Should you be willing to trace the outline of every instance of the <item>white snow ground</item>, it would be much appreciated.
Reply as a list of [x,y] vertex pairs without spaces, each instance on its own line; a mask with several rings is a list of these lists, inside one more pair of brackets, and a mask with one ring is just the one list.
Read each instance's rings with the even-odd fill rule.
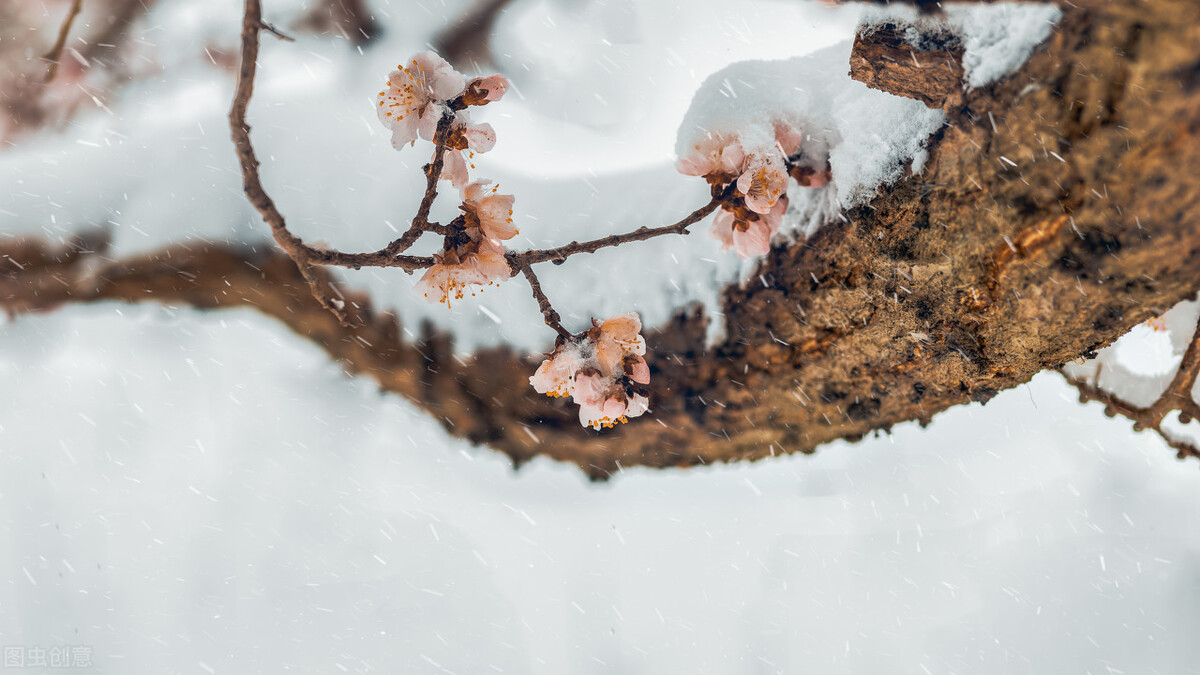
[[[105,305],[0,323],[0,645],[17,649],[86,646],[98,672],[711,673],[1181,673],[1199,661],[1200,476],[1195,463],[1178,463],[1158,439],[1082,405],[1056,375],[937,417],[928,430],[905,424],[892,436],[751,465],[666,472],[629,470],[606,486],[589,485],[571,468],[539,460],[514,475],[501,457],[447,437],[434,421],[362,380],[346,380],[320,351],[259,315]],[[857,15],[802,3],[693,1],[686,14],[664,3],[523,0],[500,25],[495,45],[515,91],[486,112],[500,139],[479,168],[515,194],[524,244],[550,244],[665,221],[705,201],[703,182],[675,174],[670,150],[691,93],[709,75],[735,60],[790,57],[846,38]],[[144,251],[181,238],[260,239],[266,231],[242,198],[224,119],[232,86],[229,74],[207,65],[199,45],[236,36],[239,2],[163,0],[142,32],[144,47],[170,68],[66,128],[0,151],[0,236],[19,232],[72,233],[81,223],[111,221],[120,254]],[[342,44],[308,38],[286,45],[266,39],[251,121],[269,189],[299,233],[349,249],[374,249],[412,213],[424,150],[395,154],[369,105],[386,72],[466,3],[417,3],[375,2],[390,33],[362,55]],[[637,308],[650,324],[739,274],[738,261],[701,233],[664,247],[609,251],[539,273],[569,323]],[[550,343],[526,288],[515,281],[447,311],[414,297],[406,275],[378,270],[346,275],[409,317],[426,316],[457,331],[462,348],[505,341],[533,351]],[[267,3],[268,17],[281,25],[301,2]]]
[[502,457],[447,437],[433,420],[361,379],[347,379],[317,350],[258,315],[104,305],[21,319],[0,331],[0,644],[15,646],[89,645],[98,672],[648,673],[1184,673],[1200,658],[1195,633],[1200,602],[1200,474],[1195,463],[1178,463],[1158,439],[1079,403],[1057,375],[938,416],[928,429],[903,424],[889,437],[825,447],[817,455],[681,471],[628,470],[605,485],[588,485],[574,468],[537,460],[514,475]]

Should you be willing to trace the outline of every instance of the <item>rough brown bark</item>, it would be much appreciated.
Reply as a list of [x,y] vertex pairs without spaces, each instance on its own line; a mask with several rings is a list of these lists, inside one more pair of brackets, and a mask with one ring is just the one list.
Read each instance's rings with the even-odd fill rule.
[[961,104],[961,94],[964,71],[962,60],[964,51],[958,38],[950,33],[927,35],[925,43],[920,47],[908,44],[904,38],[906,25],[899,23],[887,23],[859,33],[856,37],[850,59],[850,73],[852,78],[882,91],[919,100],[931,108],[954,108]]
[[30,270],[11,271],[0,285],[0,301],[13,309],[38,309],[54,302],[96,299],[157,300],[207,307],[252,304],[323,346],[350,371],[365,374],[430,410],[455,434],[502,450],[519,463],[540,454],[575,463],[592,477],[603,477],[625,465],[680,466],[812,451],[823,442],[857,436],[907,420],[923,420],[953,405],[987,399],[1047,369],[1086,355],[1200,289],[1200,9],[1182,0],[1129,0],[1069,7],[1048,43],[1014,77],[966,95],[933,141],[925,171],[882,191],[871,204],[847,214],[848,222],[829,224],[809,240],[771,252],[746,288],[729,288],[723,298],[727,339],[713,348],[704,347],[706,317],[688,311],[648,336],[652,373],[652,414],[602,434],[579,427],[573,406],[537,395],[522,384],[538,361],[500,348],[456,358],[446,337],[429,334],[418,345],[405,343],[394,319],[373,313],[364,297],[349,298],[363,325],[344,328],[309,295],[304,281],[281,253],[192,246],[85,272],[81,263],[41,273],[41,284],[30,284]]

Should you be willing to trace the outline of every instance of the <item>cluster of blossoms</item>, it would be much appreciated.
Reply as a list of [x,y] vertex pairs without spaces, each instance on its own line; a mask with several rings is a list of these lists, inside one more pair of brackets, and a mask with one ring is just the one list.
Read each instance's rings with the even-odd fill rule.
[[488,181],[470,182],[468,165],[475,152],[486,152],[494,146],[496,137],[490,124],[472,124],[467,108],[500,100],[510,85],[501,74],[469,80],[438,55],[422,51],[390,74],[384,91],[379,92],[377,111],[379,118],[392,132],[392,144],[397,149],[414,144],[418,138],[436,141],[439,122],[451,115],[449,125],[441,140],[444,145],[442,170],[439,178],[460,189],[462,194],[461,215],[452,222],[440,253],[434,255],[435,262],[417,284],[417,289],[430,302],[449,303],[451,299],[461,298],[471,285],[482,286],[510,278],[512,273],[505,257],[503,242],[517,234],[512,218],[513,196],[496,194],[497,188]]
[[467,185],[462,192],[461,215],[455,222],[461,222],[461,226],[445,237],[442,253],[434,255],[435,264],[427,270],[415,287],[429,301],[449,304],[451,298],[462,299],[469,285],[483,286],[510,278],[512,273],[504,254],[503,241],[510,239],[518,233],[512,220],[514,196],[496,194],[498,186],[490,186],[490,181],[480,180]]
[[826,184],[830,178],[829,166],[816,170],[804,164],[799,153],[804,134],[791,127],[777,122],[774,126],[774,146],[762,151],[748,151],[737,136],[712,133],[695,145],[688,154],[679,158],[677,168],[682,174],[704,177],[714,189],[714,194],[735,182],[738,199],[721,205],[721,210],[714,220],[711,232],[722,244],[724,249],[733,249],[743,258],[767,254],[770,240],[779,227],[788,204],[787,191],[790,177],[802,186],[815,188]]
[[591,329],[573,338],[561,339],[555,349],[529,380],[537,392],[554,397],[570,397],[580,406],[579,417],[581,425],[597,429],[610,427],[641,415],[648,410],[649,402],[646,387],[650,380],[649,368],[644,358],[646,350],[639,317],[634,313],[625,313],[600,322],[593,319]]
[[[392,131],[392,145],[399,150],[419,139],[435,142],[434,160],[442,152],[441,180],[446,180],[461,191],[460,215],[443,228],[418,220],[413,223],[444,234],[442,249],[415,287],[428,301],[448,304],[475,288],[509,279],[517,267],[509,263],[503,243],[519,233],[512,222],[514,196],[497,194],[498,187],[485,180],[470,181],[473,153],[486,152],[497,142],[491,125],[472,123],[467,109],[499,100],[508,89],[508,81],[499,75],[469,80],[433,52],[422,52],[390,74],[384,91],[380,91],[377,110],[380,121]],[[555,349],[529,380],[539,393],[572,398],[578,405],[581,425],[597,429],[610,427],[647,412],[650,375],[639,316],[629,312],[594,324],[588,331],[569,337],[560,337]],[[566,335],[555,318],[546,321]],[[427,199],[435,194],[433,173]],[[541,293],[534,279],[530,277],[536,293]]]
[[446,144],[442,179],[449,180],[454,187],[462,188],[469,182],[468,165],[474,154],[490,151],[497,140],[490,124],[472,124],[466,107],[481,106],[499,100],[509,88],[508,80],[499,74],[468,80],[437,54],[427,51],[415,55],[407,65],[401,65],[389,75],[385,90],[378,93],[377,113],[381,122],[392,130],[392,145],[401,150],[405,144],[415,144],[417,138],[434,141],[438,123],[447,114],[454,114]]

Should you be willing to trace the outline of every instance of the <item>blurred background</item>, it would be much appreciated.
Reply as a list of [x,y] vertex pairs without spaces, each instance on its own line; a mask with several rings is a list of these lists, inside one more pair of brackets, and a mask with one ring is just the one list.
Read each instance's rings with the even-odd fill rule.
[[[710,673],[1184,673],[1200,658],[1200,472],[1150,435],[1084,404],[1058,374],[1043,374],[1024,387],[861,442],[750,464],[667,471],[630,470],[603,484],[588,483],[576,469],[539,459],[514,472],[504,457],[448,436],[436,421],[366,380],[346,378],[322,351],[257,313],[105,304],[0,320],[0,636],[6,667],[53,671],[49,650],[64,647],[97,672]],[[265,16],[295,43],[266,36],[250,117],[267,187],[298,234],[349,250],[375,250],[415,211],[428,146],[394,151],[371,106],[387,71],[416,51],[435,47],[469,74],[504,73],[514,84],[507,98],[480,111],[500,139],[477,169],[516,195],[520,245],[541,246],[670,220],[704,202],[707,190],[673,171],[675,130],[703,78],[734,61],[798,56],[851,37],[859,11],[812,2],[466,1],[266,0]],[[49,82],[46,61],[71,1],[1,4],[0,238],[33,235],[59,240],[91,226],[111,231],[116,257],[195,239],[261,244],[268,232],[243,197],[225,117],[232,94],[242,7],[235,0],[84,0]],[[746,270],[703,235],[663,249],[651,241],[634,259],[608,252],[540,274],[568,323],[636,308],[650,326],[692,301],[714,306],[718,290]],[[491,288],[448,311],[413,297],[410,276],[386,270],[344,275],[413,324],[422,317],[453,333],[459,350],[504,342],[533,353],[551,344],[526,288]],[[1176,365],[1186,338],[1166,327],[1142,327],[1110,353],[1108,370],[1153,389]]]

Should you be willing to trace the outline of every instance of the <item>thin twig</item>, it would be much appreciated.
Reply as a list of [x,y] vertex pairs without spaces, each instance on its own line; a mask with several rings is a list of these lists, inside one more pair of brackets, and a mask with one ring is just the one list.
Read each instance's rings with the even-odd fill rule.
[[[330,298],[320,278],[312,273],[312,265],[331,265],[358,269],[364,267],[398,267],[409,272],[430,267],[435,263],[433,257],[400,256],[427,231],[450,236],[456,231],[455,222],[445,226],[428,220],[443,168],[456,111],[466,107],[461,97],[447,102],[447,109],[438,121],[434,139],[435,150],[431,162],[425,166],[426,190],[417,212],[408,230],[381,250],[368,253],[348,253],[311,247],[290,231],[283,216],[263,187],[259,173],[259,163],[250,139],[246,114],[253,91],[260,32],[264,30],[277,33],[261,16],[261,0],[246,0],[243,21],[241,59],[234,98],[229,117],[233,142],[237,150],[245,195],[270,227],[275,241],[294,260],[316,298],[341,321],[347,321],[344,306]],[[585,242],[574,242],[557,248],[506,254],[512,269],[521,271],[529,281],[547,323],[562,336],[570,336],[548,301],[531,269],[532,264],[549,261],[561,263],[572,255],[671,234],[686,234],[689,227],[709,215],[734,194],[734,184],[715,192],[709,203],[675,223],[657,228],[643,227],[631,232]]]
[[265,21],[260,21],[260,25],[261,29],[271,34],[281,41],[290,42],[295,42],[294,38],[280,31],[273,25]]
[[314,296],[343,322],[347,320],[344,308],[335,303],[324,290],[317,277],[308,270],[309,265],[333,265],[357,269],[363,267],[398,267],[408,272],[433,266],[434,260],[430,257],[397,256],[388,248],[371,253],[350,254],[313,248],[289,231],[285,220],[262,185],[258,170],[259,163],[249,137],[250,128],[246,120],[247,109],[253,90],[259,44],[259,34],[265,25],[261,18],[261,0],[245,0],[245,11],[241,35],[242,49],[236,89],[230,114],[231,137],[237,150],[243,181],[243,188],[248,199],[271,228],[274,239],[295,262],[309,283]]
[[392,255],[397,255],[408,249],[425,231],[437,231],[441,226],[436,223],[429,223],[428,217],[433,203],[437,196],[437,187],[444,165],[444,156],[455,114],[448,111],[438,121],[433,141],[435,145],[434,155],[430,163],[425,165],[424,169],[426,176],[426,189],[417,213],[414,217],[409,229],[400,237],[392,242],[385,250]]
[[1062,373],[1068,382],[1078,390],[1080,402],[1096,401],[1105,404],[1105,413],[1110,416],[1120,415],[1133,421],[1135,430],[1151,429],[1158,433],[1170,447],[1176,450],[1180,459],[1190,456],[1200,458],[1200,447],[1171,435],[1161,427],[1170,412],[1178,410],[1180,423],[1186,424],[1193,420],[1200,420],[1200,406],[1191,396],[1200,368],[1200,327],[1198,325],[1179,368],[1168,387],[1150,407],[1142,408],[1129,404],[1113,394],[1099,387],[1099,369],[1090,383],[1087,379],[1072,377]]
[[249,138],[249,126],[246,122],[246,112],[253,89],[259,43],[259,34],[263,27],[260,0],[246,0],[241,39],[241,60],[234,99],[229,117],[232,139],[237,149],[243,177],[243,188],[248,199],[270,226],[276,242],[289,254],[308,283],[313,296],[342,323],[347,325],[348,319],[343,306],[337,306],[325,291],[317,276],[311,273],[310,265],[316,251],[307,246],[287,229],[285,220],[263,188],[258,172],[259,163]]
[[56,73],[58,64],[61,58],[70,29],[75,19],[81,11],[82,5],[82,0],[72,0],[67,16],[61,25],[55,42],[51,49],[42,57],[50,63],[44,80],[47,84],[52,81]]
[[549,261],[560,264],[570,256],[580,253],[591,253],[606,247],[610,247],[670,234],[687,234],[690,226],[698,222],[713,212],[729,196],[733,183],[722,194],[715,196],[706,204],[676,223],[658,227],[641,227],[634,231],[618,235],[613,235],[585,242],[575,242],[555,248],[543,250],[534,250],[508,254],[511,262],[518,267]]
[[1181,422],[1187,423],[1192,419],[1200,419],[1200,406],[1192,397],[1191,393],[1200,374],[1200,326],[1199,324],[1186,351],[1178,370],[1171,383],[1160,398],[1156,405],[1168,406],[1168,410],[1177,406],[1180,411]]
[[568,339],[573,337],[571,333],[563,327],[560,316],[553,308],[548,298],[543,291],[537,277],[527,263],[519,267],[520,271],[525,277],[529,283],[540,310],[543,315],[546,324],[553,329],[561,336]]

